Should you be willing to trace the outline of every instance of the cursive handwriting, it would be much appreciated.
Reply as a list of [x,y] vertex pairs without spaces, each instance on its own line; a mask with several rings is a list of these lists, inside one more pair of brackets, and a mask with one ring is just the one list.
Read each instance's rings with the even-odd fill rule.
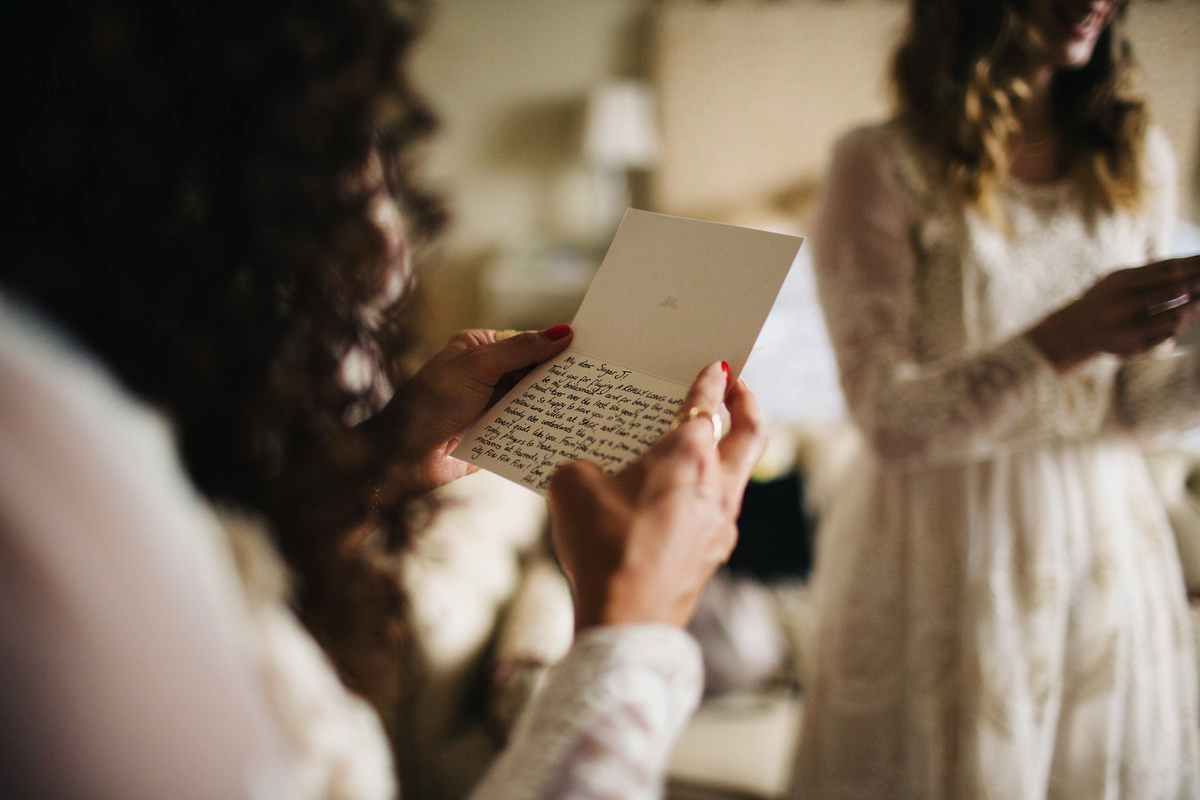
[[608,473],[615,472],[642,454],[666,431],[682,402],[688,387],[570,351],[529,377],[522,391],[502,407],[492,411],[469,445],[469,459],[537,490],[544,490],[554,472],[564,463],[583,458],[598,464]]

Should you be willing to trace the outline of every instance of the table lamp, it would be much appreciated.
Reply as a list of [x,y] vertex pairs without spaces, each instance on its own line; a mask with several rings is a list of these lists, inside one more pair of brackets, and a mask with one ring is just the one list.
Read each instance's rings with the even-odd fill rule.
[[654,98],[648,86],[636,81],[614,81],[598,85],[589,92],[586,108],[583,141],[584,155],[592,169],[597,233],[603,240],[612,235],[630,201],[628,170],[651,167],[659,155],[660,146]]

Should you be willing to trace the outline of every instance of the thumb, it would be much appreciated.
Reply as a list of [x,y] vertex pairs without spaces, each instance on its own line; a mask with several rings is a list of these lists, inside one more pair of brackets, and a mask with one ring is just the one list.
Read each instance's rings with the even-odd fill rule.
[[478,367],[483,373],[480,377],[492,383],[509,373],[528,368],[544,361],[562,352],[570,344],[574,333],[567,324],[559,324],[542,331],[526,331],[495,342],[479,349],[475,353]]
[[594,492],[597,485],[605,478],[602,468],[595,463],[583,460],[579,460],[565,463],[552,475],[547,489],[551,508],[555,511],[570,510],[578,505],[581,500]]

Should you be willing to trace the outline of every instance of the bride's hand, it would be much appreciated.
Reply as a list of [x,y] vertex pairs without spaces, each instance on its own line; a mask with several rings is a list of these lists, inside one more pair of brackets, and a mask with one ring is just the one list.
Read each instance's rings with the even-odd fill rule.
[[1196,315],[1195,299],[1200,296],[1200,254],[1115,271],[1098,280],[1078,299],[1048,316],[1030,331],[1030,336],[1055,367],[1064,371],[1099,353],[1132,356],[1146,351],[1179,334]]
[[[642,458],[610,477],[595,464],[579,461],[566,465],[553,476],[549,489],[554,547],[574,588],[577,628],[601,625],[661,623],[684,627],[690,619],[703,586],[719,566],[727,560],[737,540],[736,520],[747,480],[766,443],[764,425],[754,397],[740,381],[726,393],[726,380],[721,364],[712,364],[700,374],[684,401],[683,409],[700,409],[661,438]],[[730,432],[718,443],[714,439],[718,425],[709,414],[718,414],[724,395],[730,412]]]
[[403,475],[394,476],[408,493],[429,491],[474,471],[474,467],[449,455],[458,444],[461,433],[534,366],[562,352],[570,343],[573,331],[564,323],[541,331],[527,331],[501,338],[493,330],[467,330],[456,333],[404,386],[401,392],[382,416],[386,419],[390,410],[398,410],[404,426],[403,448],[407,456],[397,468]]

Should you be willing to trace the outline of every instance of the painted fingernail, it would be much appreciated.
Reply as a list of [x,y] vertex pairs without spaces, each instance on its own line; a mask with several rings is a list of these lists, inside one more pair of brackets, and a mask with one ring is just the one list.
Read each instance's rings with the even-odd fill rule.
[[730,377],[730,369],[728,363],[722,360],[721,366],[726,382],[728,382]]
[[570,325],[563,323],[559,323],[540,332],[553,342],[559,340],[570,334],[571,330]]

